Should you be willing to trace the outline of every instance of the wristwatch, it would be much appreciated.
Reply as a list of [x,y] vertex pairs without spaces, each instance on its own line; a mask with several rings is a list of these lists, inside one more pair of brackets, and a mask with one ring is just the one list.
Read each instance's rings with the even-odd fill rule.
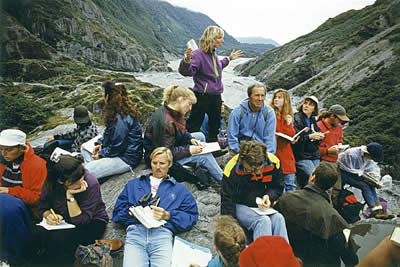
[[73,197],[69,198],[67,198],[67,201],[70,202],[74,202],[75,200],[75,198]]

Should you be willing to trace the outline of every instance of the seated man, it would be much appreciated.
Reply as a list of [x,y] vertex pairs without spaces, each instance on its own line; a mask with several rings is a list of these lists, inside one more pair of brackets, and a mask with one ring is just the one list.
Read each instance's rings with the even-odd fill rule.
[[[144,176],[131,180],[125,187],[118,198],[113,213],[113,222],[122,223],[127,227],[127,231],[124,254],[123,266],[127,267],[134,266],[170,266],[172,257],[173,235],[190,229],[198,221],[198,211],[196,202],[192,195],[184,185],[176,182],[174,178],[168,176],[168,171],[172,164],[173,160],[172,154],[170,150],[164,147],[158,147],[150,154],[152,174],[148,176]],[[153,212],[153,217],[157,220],[166,220],[166,224],[161,227],[148,229],[135,218],[129,215],[129,207],[143,205],[143,196],[150,198],[159,198],[151,207]]]
[[63,134],[48,137],[44,145],[44,149],[45,148],[54,143],[57,142],[60,147],[71,152],[80,152],[82,144],[90,140],[98,135],[98,131],[96,126],[90,119],[88,111],[85,106],[80,105],[74,108],[74,120],[77,126],[77,127],[70,131]]
[[[272,154],[267,152],[267,147],[262,143],[254,140],[241,144],[240,153],[232,158],[226,166],[223,177],[221,195],[221,215],[230,215],[237,219],[242,226],[249,230],[253,230],[253,240],[256,240],[259,236],[270,235],[279,235],[288,240],[284,217],[280,213],[276,213],[269,215],[261,215],[250,208],[267,209],[272,206],[283,193],[284,183],[279,159]],[[257,196],[263,200],[261,204],[256,203]]]
[[340,169],[342,181],[342,188],[346,183],[360,189],[365,200],[372,211],[371,216],[380,219],[390,219],[395,216],[386,213],[380,203],[376,190],[379,185],[370,182],[363,177],[363,175],[368,174],[371,176],[378,178],[380,177],[380,169],[377,163],[382,162],[384,155],[382,146],[378,143],[373,142],[365,146],[351,148],[339,154],[338,160],[337,162]]
[[26,134],[20,130],[12,129],[7,129],[0,132],[0,149],[1,153],[0,158],[0,254],[0,261],[7,261],[11,263],[17,262],[21,260],[25,253],[24,245],[31,236],[32,230],[32,216],[34,212],[37,217],[39,213],[37,209],[42,185],[47,175],[46,162],[35,154],[30,144],[26,140]]
[[285,218],[288,233],[295,255],[301,258],[305,266],[311,265],[316,266],[340,266],[340,258],[346,264],[354,265],[358,263],[358,259],[356,254],[353,250],[351,242],[347,242],[342,230],[348,227],[347,223],[333,207],[330,203],[330,199],[326,191],[334,185],[338,178],[337,168],[326,162],[322,161],[314,170],[309,179],[308,184],[302,189],[285,193],[280,199],[278,204],[278,208]]
[[276,120],[275,113],[272,108],[264,104],[266,93],[266,89],[263,85],[256,84],[249,86],[247,91],[248,95],[248,99],[244,100],[241,104],[232,111],[229,117],[228,124],[228,144],[230,149],[239,154],[239,149],[240,143],[251,140],[255,140],[265,144],[269,153],[275,154],[276,150],[276,139],[275,135],[276,125]]

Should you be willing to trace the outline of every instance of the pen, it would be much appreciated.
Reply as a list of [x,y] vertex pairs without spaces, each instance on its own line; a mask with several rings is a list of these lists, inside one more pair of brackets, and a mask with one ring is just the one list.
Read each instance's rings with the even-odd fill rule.
[[160,201],[160,199],[159,197],[155,205],[157,207]]
[[51,207],[50,211],[57,221],[58,223],[58,217],[52,208]]

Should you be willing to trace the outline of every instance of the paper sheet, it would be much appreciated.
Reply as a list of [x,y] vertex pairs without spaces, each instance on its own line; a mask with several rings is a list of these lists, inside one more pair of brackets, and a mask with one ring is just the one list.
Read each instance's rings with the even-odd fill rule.
[[173,250],[172,259],[172,267],[187,267],[191,264],[197,264],[202,267],[207,266],[212,257],[212,255],[209,249],[204,247],[199,246],[193,243],[187,241],[175,235]]

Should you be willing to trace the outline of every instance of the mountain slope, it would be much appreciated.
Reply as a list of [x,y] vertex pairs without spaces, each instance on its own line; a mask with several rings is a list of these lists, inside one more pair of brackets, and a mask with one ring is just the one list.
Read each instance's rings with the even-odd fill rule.
[[375,4],[358,11],[351,10],[327,21],[314,31],[287,44],[267,52],[253,61],[239,67],[240,71],[245,74],[254,75],[261,81],[265,83],[268,89],[283,88],[290,89],[295,95],[302,96],[309,94],[316,95],[323,103],[323,107],[328,107],[332,104],[339,103],[345,107],[352,119],[344,131],[346,141],[354,145],[359,145],[371,141],[377,141],[383,143],[385,150],[385,162],[391,166],[391,174],[399,178],[400,168],[399,160],[400,140],[400,123],[397,119],[400,113],[400,107],[397,103],[400,99],[400,37],[400,0],[378,0]]

